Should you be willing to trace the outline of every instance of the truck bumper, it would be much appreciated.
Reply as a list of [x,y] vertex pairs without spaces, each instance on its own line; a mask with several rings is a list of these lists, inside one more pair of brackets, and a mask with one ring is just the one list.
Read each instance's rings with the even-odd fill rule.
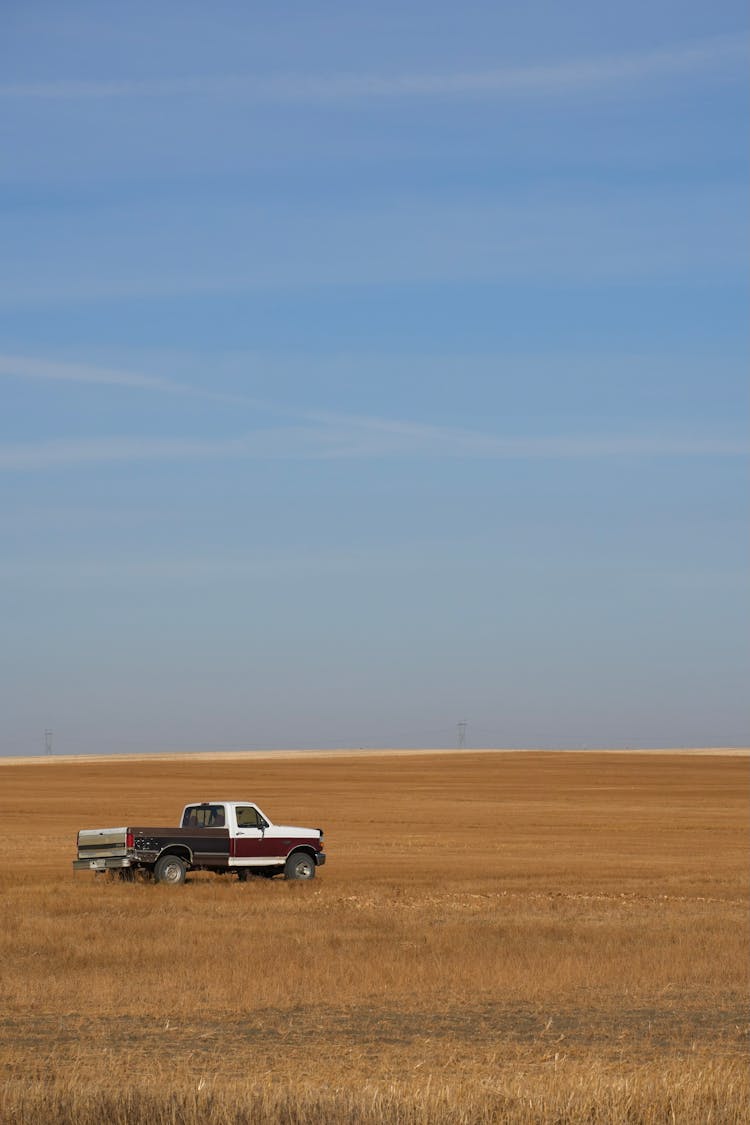
[[316,866],[323,866],[326,861],[326,854],[322,852],[316,853],[314,857]]
[[74,870],[85,870],[102,871],[112,869],[119,869],[128,868],[132,865],[129,857],[103,857],[101,858],[79,859],[73,861],[73,866]]

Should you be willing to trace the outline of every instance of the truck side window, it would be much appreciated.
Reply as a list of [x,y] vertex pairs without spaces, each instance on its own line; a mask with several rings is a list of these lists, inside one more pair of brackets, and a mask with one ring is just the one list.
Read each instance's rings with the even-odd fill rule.
[[238,807],[236,811],[237,821],[238,828],[260,827],[260,819],[257,810],[251,807]]

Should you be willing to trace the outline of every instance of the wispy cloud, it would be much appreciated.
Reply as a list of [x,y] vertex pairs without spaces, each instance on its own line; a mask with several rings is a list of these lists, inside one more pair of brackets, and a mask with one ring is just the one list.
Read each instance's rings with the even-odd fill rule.
[[282,75],[266,77],[246,75],[120,80],[57,80],[42,82],[10,83],[0,86],[0,98],[55,100],[210,97],[227,97],[269,102],[330,102],[416,98],[488,97],[560,94],[675,76],[706,70],[721,70],[748,57],[748,44],[742,35],[725,35],[656,49],[562,62],[470,72],[373,75],[345,74],[320,76]]
[[0,375],[32,379],[83,383],[114,386],[123,386],[156,391],[181,392],[186,389],[178,383],[157,377],[77,363],[64,362],[29,356],[0,354]]
[[63,439],[0,445],[0,471],[30,471],[103,464],[215,459],[305,459],[309,460],[344,459],[424,458],[539,459],[555,460],[658,457],[743,456],[750,451],[743,443],[722,438],[626,435],[535,437],[505,438],[475,431],[370,419],[315,428],[299,426],[276,427],[215,441],[192,438],[103,437],[92,439]]
[[42,357],[20,355],[0,354],[0,376],[38,381],[79,383],[105,387],[116,386],[160,394],[195,397],[241,405],[270,414],[303,420],[331,427],[344,423],[356,427],[368,427],[381,432],[400,429],[404,423],[387,419],[365,417],[321,410],[289,407],[253,396],[216,391],[177,380],[76,362],[65,362]]
[[247,396],[214,391],[166,378],[74,362],[64,362],[31,356],[0,354],[0,376],[33,380],[60,382],[69,382],[110,387],[116,386],[159,393],[202,398],[239,404],[276,413],[278,408],[273,404]]
[[189,395],[246,406],[256,412],[287,419],[287,424],[258,427],[251,431],[211,440],[195,437],[156,437],[126,436],[44,440],[0,445],[0,471],[30,471],[101,464],[218,459],[292,459],[325,460],[441,457],[499,459],[592,459],[619,457],[742,456],[749,452],[747,444],[723,437],[669,434],[560,435],[509,437],[468,428],[443,426],[411,420],[287,406],[249,396],[223,394],[174,380],[72,362],[61,362],[37,357],[0,355],[0,376],[126,387],[149,393]]
[[218,391],[173,379],[77,362],[66,362],[47,358],[21,355],[0,354],[0,376],[27,380],[85,384],[103,387],[119,387],[165,395],[196,398],[239,405],[273,414],[289,414],[290,412],[269,401],[252,396]]

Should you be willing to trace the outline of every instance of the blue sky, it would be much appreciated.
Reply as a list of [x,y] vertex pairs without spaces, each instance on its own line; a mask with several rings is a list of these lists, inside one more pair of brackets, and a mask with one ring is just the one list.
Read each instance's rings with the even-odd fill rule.
[[345,746],[455,746],[458,721],[467,720],[468,746],[746,745],[750,620],[747,580],[747,9],[738,3],[473,4],[105,5],[15,4],[0,19],[0,240],[0,609],[2,624],[0,754],[40,754],[49,728],[56,753]]

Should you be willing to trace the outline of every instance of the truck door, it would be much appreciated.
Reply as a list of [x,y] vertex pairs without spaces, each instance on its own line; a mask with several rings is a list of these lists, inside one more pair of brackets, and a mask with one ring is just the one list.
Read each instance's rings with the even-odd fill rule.
[[259,859],[269,855],[269,845],[272,841],[266,841],[264,837],[264,831],[268,824],[256,808],[250,804],[245,806],[236,806],[236,829],[234,853],[236,859]]

